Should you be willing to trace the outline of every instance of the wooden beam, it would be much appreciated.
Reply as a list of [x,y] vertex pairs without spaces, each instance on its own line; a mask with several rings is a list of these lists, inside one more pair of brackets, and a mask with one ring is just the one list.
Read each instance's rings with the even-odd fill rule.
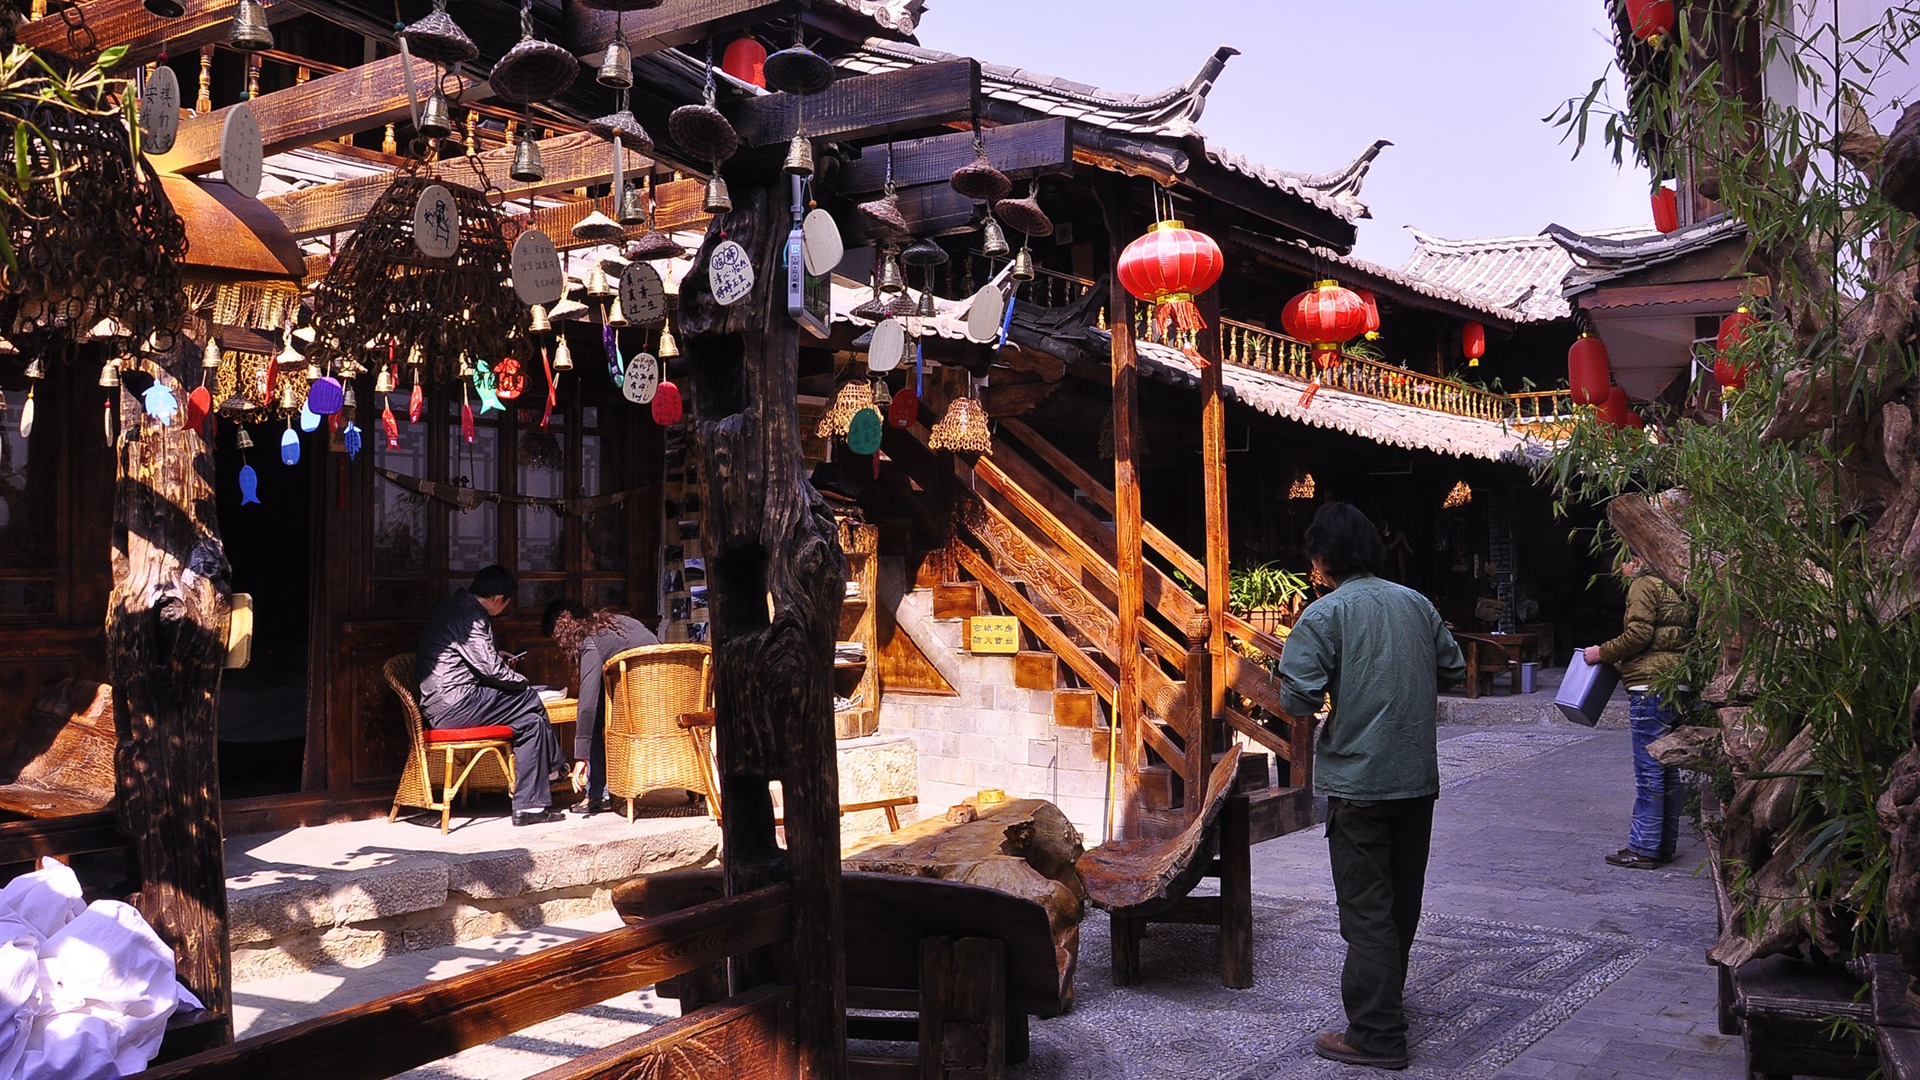
[[[979,213],[977,204],[955,192],[944,181],[937,184],[925,184],[897,190],[898,206],[912,236],[929,237],[971,230]],[[847,214],[844,230],[848,245],[857,246],[873,239],[873,229],[862,214]]]
[[[1015,180],[1071,171],[1074,163],[1070,122],[1063,118],[1052,118],[985,129],[981,137],[992,165]],[[910,140],[891,145],[893,182],[900,187],[924,184],[946,184],[954,171],[976,160],[971,131]],[[836,185],[842,193],[882,192],[888,169],[889,151],[883,146],[870,146],[841,169]]]
[[[504,191],[509,202],[609,182],[612,177],[612,155],[609,143],[585,132],[539,140],[546,177],[532,184],[521,184],[506,177],[513,158],[513,147],[498,148],[478,155],[483,169]],[[391,183],[393,174],[384,173],[300,190],[261,200],[282,217],[292,235],[302,238],[345,230],[357,225]],[[435,177],[476,187],[478,180],[465,156],[438,161],[430,169]],[[653,168],[653,160],[628,152],[629,174]]]
[[1122,316],[1132,310],[1132,299],[1120,282],[1119,256],[1130,235],[1125,216],[1129,198],[1119,177],[1102,176],[1097,189],[1108,241],[1111,321],[1116,566],[1118,577],[1116,612],[1121,630],[1116,712],[1118,735],[1117,759],[1112,762],[1110,828],[1119,839],[1137,835],[1143,753],[1143,721],[1140,692],[1142,663],[1138,625],[1143,613],[1141,512],[1136,433],[1138,422],[1136,358],[1129,319]]
[[[124,71],[157,59],[160,54],[184,55],[206,45],[225,41],[229,33],[235,0],[184,0],[185,14],[173,19],[159,19],[144,9],[140,0],[89,0],[70,9],[83,15],[86,32],[75,32],[60,12],[25,24],[15,32],[15,42],[36,50],[60,54],[85,63],[107,46],[125,45],[129,49],[118,69]],[[270,26],[307,13],[298,2],[285,1],[265,7],[265,19]]]
[[[617,209],[611,196],[539,209],[533,212],[526,226],[538,228],[553,239],[557,249],[564,251],[619,242],[599,240],[580,240],[573,237],[571,228],[596,208],[609,217],[615,216]],[[689,179],[660,185],[656,193],[656,226],[662,230],[673,231],[704,224],[709,218],[703,207],[704,183]],[[623,239],[637,239],[646,232],[644,226],[629,226]]]
[[[269,155],[377,127],[411,116],[402,58],[395,55],[254,98],[249,104],[260,126],[265,153]],[[154,161],[158,170],[184,174],[204,173],[218,168],[222,128],[233,106],[181,120],[174,148]],[[494,90],[484,78],[463,74],[456,77],[461,87],[460,104],[465,105],[491,99]],[[435,67],[425,63],[415,64],[416,90],[422,102],[433,90]]]
[[793,0],[678,0],[650,10],[626,12],[623,16],[577,4],[560,5],[562,17],[561,43],[578,56],[598,55],[612,39],[617,28],[623,31],[636,57],[687,44],[727,30],[762,22],[798,9]]
[[786,143],[795,133],[803,116],[807,132],[816,139],[855,140],[970,119],[980,88],[979,62],[969,59],[956,60],[842,79],[816,95],[777,93],[722,105],[745,147],[764,147]]
[[1196,298],[1205,328],[1198,333],[1195,350],[1207,361],[1200,378],[1203,454],[1203,494],[1205,525],[1205,592],[1208,629],[1206,643],[1209,656],[1208,685],[1210,692],[1199,733],[1201,744],[1211,750],[1217,736],[1229,686],[1229,636],[1225,621],[1229,584],[1229,539],[1226,413],[1222,388],[1224,359],[1220,345],[1220,289],[1209,289]]

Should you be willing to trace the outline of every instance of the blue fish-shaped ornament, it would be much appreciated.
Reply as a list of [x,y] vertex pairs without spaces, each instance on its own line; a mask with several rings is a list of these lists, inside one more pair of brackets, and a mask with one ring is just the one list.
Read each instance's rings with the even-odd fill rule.
[[318,429],[322,417],[310,409],[307,405],[303,404],[299,416],[299,425],[301,431],[310,433]]
[[260,505],[260,500],[257,495],[258,479],[254,469],[249,465],[243,465],[240,470],[238,478],[238,484],[241,494],[241,505]]
[[296,465],[300,459],[300,439],[290,426],[283,434],[281,441],[281,459],[284,465]]
[[473,387],[481,402],[481,412],[503,412],[504,408],[497,394],[498,380],[489,362],[481,359],[475,366],[475,373],[472,377]]
[[172,423],[178,411],[178,402],[172,390],[156,380],[142,395],[143,405],[147,413],[165,426]]
[[348,421],[342,436],[342,442],[350,460],[355,459],[362,448],[363,440],[361,429],[352,421]]

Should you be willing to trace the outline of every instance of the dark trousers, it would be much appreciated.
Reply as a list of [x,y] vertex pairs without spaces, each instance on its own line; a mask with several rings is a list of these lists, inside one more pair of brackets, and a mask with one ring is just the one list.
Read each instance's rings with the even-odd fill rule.
[[512,806],[515,813],[545,811],[551,804],[551,782],[561,761],[559,744],[537,691],[529,687],[513,691],[478,686],[463,696],[454,715],[429,719],[435,728],[461,728],[499,725],[512,728],[515,777]]
[[1435,795],[1416,798],[1365,802],[1329,797],[1325,827],[1338,906],[1340,931],[1348,947],[1341,975],[1342,997],[1348,1019],[1346,1035],[1349,1045],[1366,1053],[1395,1056],[1407,1053],[1407,1029],[1403,1000],[1408,959],[1418,924],[1430,844]]

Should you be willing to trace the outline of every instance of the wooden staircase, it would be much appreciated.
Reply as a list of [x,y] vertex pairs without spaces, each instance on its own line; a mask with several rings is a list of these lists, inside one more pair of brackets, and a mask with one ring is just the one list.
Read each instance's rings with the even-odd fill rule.
[[[1247,715],[1255,705],[1276,718],[1282,711],[1271,672],[1244,653],[1278,656],[1283,642],[1229,614],[1210,626],[1205,603],[1173,580],[1206,581],[1205,567],[1148,522],[1140,557],[1144,601],[1134,679],[1140,701],[1138,732],[1115,731],[1107,716],[1120,716],[1121,636],[1116,601],[1120,585],[1115,530],[1071,492],[1112,514],[1113,492],[1022,422],[1001,420],[993,454],[973,460],[928,449],[925,427],[888,428],[884,448],[895,467],[882,470],[882,480],[934,536],[947,535],[938,596],[971,597],[1016,617],[1042,649],[1025,662],[1029,680],[1045,679],[1051,657],[1056,713],[1094,714],[1094,741],[1115,763],[1138,761],[1138,767],[1113,785],[1118,835],[1165,836],[1184,828],[1208,774],[1239,734],[1249,742],[1237,772],[1237,789],[1249,796],[1254,842],[1310,824],[1310,725],[1278,721],[1278,733]],[[1210,714],[1212,671],[1226,672],[1227,706]],[[943,408],[938,392],[930,386],[924,408]],[[1130,736],[1141,744],[1131,754],[1123,741]],[[1213,658],[1216,644],[1224,655],[1217,668]]]

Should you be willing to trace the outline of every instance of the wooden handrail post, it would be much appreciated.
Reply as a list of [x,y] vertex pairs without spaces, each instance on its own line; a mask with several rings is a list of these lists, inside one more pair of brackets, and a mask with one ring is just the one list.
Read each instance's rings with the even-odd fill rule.
[[1205,645],[1196,645],[1188,652],[1185,667],[1187,705],[1185,773],[1183,777],[1187,797],[1186,806],[1190,814],[1204,811],[1206,785],[1215,738],[1212,730],[1221,712],[1211,705],[1215,692],[1225,688],[1215,687],[1211,672],[1213,659]]
[[1206,366],[1202,368],[1200,387],[1202,416],[1205,529],[1206,610],[1208,621],[1207,649],[1210,656],[1210,694],[1207,700],[1206,723],[1201,729],[1203,749],[1211,753],[1219,733],[1216,722],[1224,710],[1229,679],[1225,617],[1229,590],[1230,558],[1226,446],[1226,414],[1222,390],[1224,351],[1220,346],[1220,290],[1211,288],[1196,299],[1206,328],[1198,333],[1195,347]]
[[[1142,758],[1139,621],[1143,613],[1141,517],[1137,467],[1137,374],[1131,320],[1118,318],[1111,320],[1116,549],[1118,642],[1118,680],[1115,724],[1118,728],[1118,758],[1110,764],[1114,779],[1110,787],[1109,838],[1127,837],[1139,805]],[[1133,300],[1119,280],[1119,256],[1128,240],[1125,181],[1121,177],[1103,174],[1097,190],[1109,246],[1110,307],[1116,312],[1133,312]]]

